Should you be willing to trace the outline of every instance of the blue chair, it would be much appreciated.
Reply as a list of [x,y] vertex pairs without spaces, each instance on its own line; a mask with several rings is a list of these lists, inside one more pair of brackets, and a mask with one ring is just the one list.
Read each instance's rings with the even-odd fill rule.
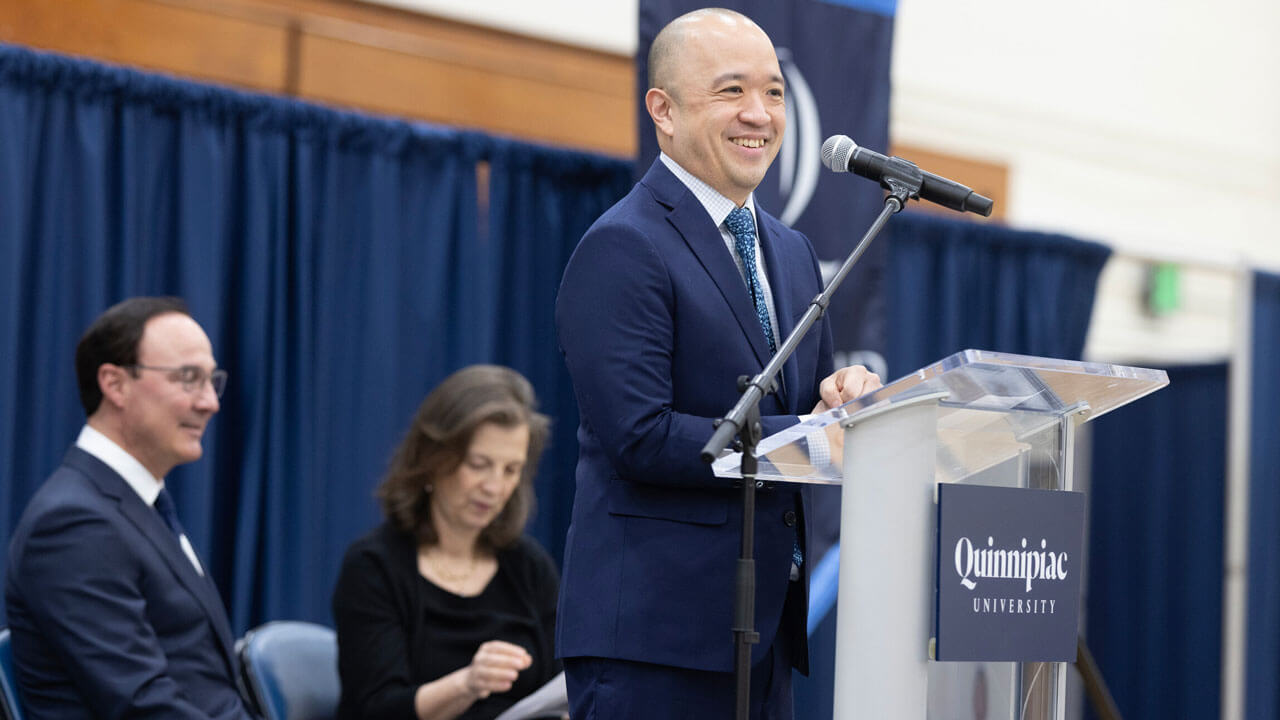
[[23,713],[18,694],[13,665],[10,630],[6,627],[0,630],[0,706],[8,720],[23,720]]
[[240,655],[249,690],[254,696],[266,720],[332,720],[336,715],[340,692],[337,664],[337,643],[335,631],[320,625],[297,621],[276,621],[267,623],[247,633],[241,646]]

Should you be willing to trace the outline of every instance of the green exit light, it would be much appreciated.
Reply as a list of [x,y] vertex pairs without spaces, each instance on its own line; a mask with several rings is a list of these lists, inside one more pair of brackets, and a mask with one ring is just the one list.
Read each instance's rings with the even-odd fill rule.
[[1163,316],[1175,311],[1180,308],[1180,278],[1181,272],[1178,265],[1171,263],[1158,263],[1149,267],[1148,276],[1147,309],[1153,316]]

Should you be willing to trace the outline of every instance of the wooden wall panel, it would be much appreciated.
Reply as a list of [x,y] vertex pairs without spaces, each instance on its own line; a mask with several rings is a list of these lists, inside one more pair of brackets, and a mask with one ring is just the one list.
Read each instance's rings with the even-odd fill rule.
[[[625,157],[636,152],[634,71],[631,57],[595,51],[352,0],[0,0],[0,40],[337,105],[482,130]],[[994,217],[1004,217],[1009,173],[1003,166],[926,149],[900,146],[894,152],[930,170],[966,184],[996,201]]]
[[449,125],[476,127],[508,135],[627,156],[635,152],[631,95],[612,88],[630,86],[633,74],[616,63],[594,62],[594,58],[551,58],[533,53],[494,58],[481,54],[450,53],[446,43],[404,41],[387,43],[388,38],[316,33],[308,23],[301,33],[297,93],[301,97],[420,118]]
[[81,56],[223,83],[276,92],[284,89],[287,25],[277,16],[238,17],[195,6],[175,5],[153,0],[3,0],[0,4],[0,40]]

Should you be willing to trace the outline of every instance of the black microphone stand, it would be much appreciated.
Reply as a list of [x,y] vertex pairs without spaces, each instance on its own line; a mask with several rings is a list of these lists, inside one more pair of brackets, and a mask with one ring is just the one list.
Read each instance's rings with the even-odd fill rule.
[[734,447],[742,452],[741,462],[743,521],[739,557],[736,570],[734,615],[732,630],[735,641],[736,720],[749,720],[751,646],[759,642],[759,635],[754,629],[755,587],[754,538],[755,492],[764,483],[757,481],[758,461],[755,450],[762,433],[759,404],[764,395],[776,389],[775,377],[814,324],[826,310],[834,293],[852,268],[892,215],[902,210],[909,199],[918,197],[923,183],[923,173],[913,165],[904,162],[898,176],[884,178],[882,183],[889,193],[881,213],[821,293],[811,301],[806,313],[762,371],[753,378],[740,377],[738,383],[741,397],[728,414],[716,421],[716,431],[701,451],[701,458],[708,463],[713,462],[737,434],[739,441]]

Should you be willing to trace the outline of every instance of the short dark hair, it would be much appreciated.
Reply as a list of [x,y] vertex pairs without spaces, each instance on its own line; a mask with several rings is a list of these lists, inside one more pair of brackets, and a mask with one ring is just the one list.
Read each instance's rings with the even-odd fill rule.
[[138,348],[148,321],[160,315],[177,313],[190,316],[186,303],[178,297],[133,297],[118,303],[101,314],[85,331],[76,348],[75,363],[80,398],[86,417],[94,415],[100,405],[103,397],[97,376],[99,367],[108,363],[123,366],[137,364]]
[[515,542],[523,532],[534,502],[532,480],[549,434],[549,418],[537,412],[537,401],[531,383],[511,368],[491,365],[475,365],[456,371],[439,384],[421,403],[406,434],[394,454],[387,474],[376,491],[384,514],[400,530],[414,535],[420,544],[431,545],[438,542],[438,533],[431,518],[431,494],[423,490],[428,484],[455,471],[462,463],[478,428],[488,422],[506,428],[528,426],[529,442],[525,463],[518,486],[496,519],[482,531],[478,542],[490,550],[498,550]]

